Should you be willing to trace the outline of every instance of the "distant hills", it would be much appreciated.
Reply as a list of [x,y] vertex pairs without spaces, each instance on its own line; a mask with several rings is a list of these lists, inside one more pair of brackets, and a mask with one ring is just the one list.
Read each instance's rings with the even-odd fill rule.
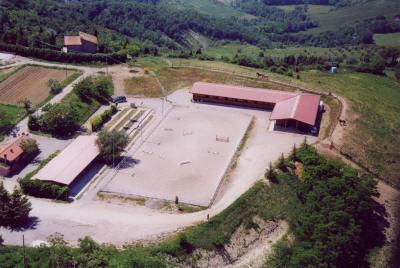
[[195,49],[220,40],[246,43],[265,48],[292,46],[313,46],[330,47],[351,44],[374,43],[373,34],[400,32],[400,24],[396,16],[400,18],[400,2],[395,0],[352,1],[348,0],[312,0],[307,2],[312,4],[304,4],[304,0],[128,0],[122,1],[72,0],[68,1],[44,0],[2,0],[0,4],[0,42],[27,46],[53,48],[57,49],[61,48],[63,35],[84,31],[99,35],[101,52],[117,52],[130,42],[135,42],[142,46],[154,47],[173,50]]

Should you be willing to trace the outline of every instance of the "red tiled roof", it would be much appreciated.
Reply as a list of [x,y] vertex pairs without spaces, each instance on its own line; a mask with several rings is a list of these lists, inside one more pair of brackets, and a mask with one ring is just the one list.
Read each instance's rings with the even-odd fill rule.
[[80,31],[78,36],[64,36],[64,46],[73,46],[73,45],[77,46],[82,45],[82,40],[85,40],[92,43],[97,44],[98,44],[98,40],[96,36],[88,34]]
[[293,119],[310,125],[314,125],[316,120],[320,101],[320,95],[306,94],[298,92],[289,92],[274,90],[229,85],[198,82],[193,85],[190,93],[221,97],[225,97],[246,100],[274,103],[275,105],[270,118],[271,120],[288,119]]
[[81,37],[79,36],[64,36],[64,45],[66,46],[70,46],[75,45],[77,46],[82,44],[81,41]]
[[0,147],[0,159],[5,159],[8,161],[12,162],[16,160],[19,156],[23,154],[23,151],[21,147],[19,146],[22,141],[26,139],[26,137],[19,137],[12,142],[8,144],[4,145]]
[[214,96],[222,97],[226,97],[239,99],[246,100],[259,101],[271,103],[276,103],[283,100],[294,97],[299,94],[296,93],[265,89],[229,85],[209,83],[199,82],[195,82],[191,90],[192,93],[199,94]]
[[98,40],[96,36],[82,32],[79,32],[79,36],[80,38],[95,44],[98,44]]
[[277,103],[274,108],[271,115],[270,120],[290,119],[294,119],[301,122],[311,125],[315,125],[316,117],[317,117],[320,100],[320,96],[311,94],[300,94],[297,96]]

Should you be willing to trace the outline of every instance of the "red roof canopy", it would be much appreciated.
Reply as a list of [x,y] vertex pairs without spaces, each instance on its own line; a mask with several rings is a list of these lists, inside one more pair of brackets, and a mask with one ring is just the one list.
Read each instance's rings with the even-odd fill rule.
[[96,36],[82,32],[81,33],[80,31],[78,36],[64,36],[64,45],[67,46],[71,46],[73,45],[77,46],[82,45],[82,40],[85,40],[95,44],[98,44],[98,40]]
[[320,95],[308,94],[297,92],[290,92],[266,89],[228,85],[210,83],[196,82],[191,89],[191,93],[196,94],[206,95],[220,97],[225,97],[246,100],[265,102],[276,104],[269,119],[273,120],[288,119],[293,119],[310,125],[314,125],[316,120],[320,101]]
[[320,100],[320,96],[311,94],[301,94],[294,97],[277,103],[273,110],[270,118],[271,120],[292,119],[311,125],[315,125],[316,117],[317,117]]
[[225,97],[246,100],[258,101],[270,103],[276,103],[283,100],[294,97],[298,93],[266,89],[228,85],[211,83],[197,82],[193,85],[191,92],[195,94],[210,95],[210,96]]
[[81,41],[81,37],[79,36],[64,36],[64,45],[66,46],[70,46],[74,45],[77,46],[82,44]]
[[28,139],[25,137],[19,137],[10,143],[2,146],[0,146],[0,159],[4,159],[11,162],[15,161],[19,156],[23,154],[23,152],[24,152],[20,146],[20,145],[22,141]]

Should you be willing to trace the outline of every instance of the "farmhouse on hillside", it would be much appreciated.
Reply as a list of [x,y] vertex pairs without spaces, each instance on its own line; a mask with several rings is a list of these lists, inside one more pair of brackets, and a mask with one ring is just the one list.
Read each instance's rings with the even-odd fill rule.
[[76,52],[91,53],[95,53],[97,52],[98,44],[98,40],[96,36],[82,32],[81,33],[80,31],[78,36],[64,36],[64,48],[65,52]]
[[322,106],[320,97],[319,95],[297,92],[290,92],[238,86],[209,83],[197,82],[192,87],[191,92],[193,95],[193,101],[200,102],[207,102],[232,105],[236,105],[267,110],[272,110],[270,118],[275,124],[275,126],[284,128],[291,127],[303,131],[310,131],[317,123],[317,118]]
[[59,185],[66,186],[70,186],[75,180],[96,158],[99,154],[99,150],[96,144],[97,136],[79,136],[66,148],[58,155],[47,164],[44,168],[40,170],[34,178],[43,181],[52,182]]

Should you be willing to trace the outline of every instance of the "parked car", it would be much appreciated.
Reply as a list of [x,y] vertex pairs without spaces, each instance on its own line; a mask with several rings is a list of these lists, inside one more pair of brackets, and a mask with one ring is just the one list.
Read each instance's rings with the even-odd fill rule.
[[125,96],[117,96],[113,98],[112,101],[112,102],[116,104],[118,103],[122,103],[127,102],[127,100]]
[[312,135],[316,135],[318,132],[318,128],[314,126],[310,129],[312,130],[310,131]]

